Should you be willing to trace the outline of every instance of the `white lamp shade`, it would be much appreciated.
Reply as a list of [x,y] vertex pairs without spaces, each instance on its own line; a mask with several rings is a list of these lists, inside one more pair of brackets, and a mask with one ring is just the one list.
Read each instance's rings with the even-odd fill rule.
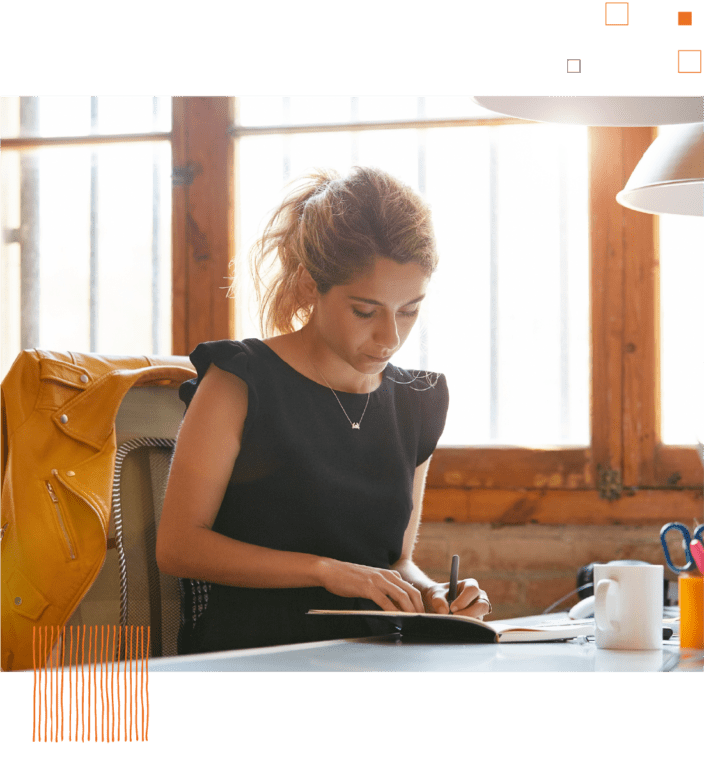
[[616,199],[623,206],[639,211],[656,214],[678,214],[704,216],[704,123],[672,127],[659,135],[642,157],[623,190],[617,194]]
[[659,96],[473,96],[473,100],[479,105],[497,113],[533,121],[596,126],[654,126],[702,122],[704,118],[704,97]]

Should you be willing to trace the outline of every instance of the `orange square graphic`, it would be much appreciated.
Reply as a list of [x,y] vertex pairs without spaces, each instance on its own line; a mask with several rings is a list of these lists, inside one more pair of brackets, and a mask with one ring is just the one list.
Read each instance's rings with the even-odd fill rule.
[[[607,27],[627,27],[630,18],[629,3],[604,3],[604,22]],[[609,5],[626,5],[626,24],[609,24]]]
[[605,24],[611,26],[615,25],[624,26],[629,24],[629,2],[605,2]]
[[688,26],[692,25],[692,12],[678,12],[678,25]]
[[691,73],[702,74],[702,50],[678,50],[678,73]]

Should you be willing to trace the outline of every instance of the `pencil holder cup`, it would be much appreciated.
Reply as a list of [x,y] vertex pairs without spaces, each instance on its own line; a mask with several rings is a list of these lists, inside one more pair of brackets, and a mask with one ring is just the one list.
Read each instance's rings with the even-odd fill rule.
[[678,581],[679,604],[680,610],[680,648],[704,649],[704,576],[695,572],[681,572]]

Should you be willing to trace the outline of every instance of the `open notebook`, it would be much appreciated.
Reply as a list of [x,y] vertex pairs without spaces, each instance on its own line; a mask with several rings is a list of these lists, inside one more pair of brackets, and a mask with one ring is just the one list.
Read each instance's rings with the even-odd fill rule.
[[365,617],[389,621],[389,632],[400,632],[403,639],[423,641],[479,643],[539,642],[570,639],[576,637],[594,634],[594,620],[546,620],[540,623],[523,626],[511,623],[492,621],[487,622],[466,616],[402,612],[366,611],[310,610],[308,614],[322,617],[329,616]]

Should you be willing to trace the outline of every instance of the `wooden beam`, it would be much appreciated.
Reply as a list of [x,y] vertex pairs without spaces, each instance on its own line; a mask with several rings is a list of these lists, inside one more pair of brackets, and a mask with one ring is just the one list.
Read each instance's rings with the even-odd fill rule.
[[658,445],[655,450],[654,471],[654,480],[653,485],[667,487],[679,487],[702,488],[704,483],[704,469],[697,451],[694,447],[682,446]]
[[481,488],[593,488],[596,483],[590,474],[591,464],[591,452],[587,447],[577,448],[534,449],[515,447],[478,447],[456,448],[442,447],[435,450],[430,466],[427,483],[428,487]]
[[555,525],[604,525],[613,524],[636,525],[660,525],[672,521],[680,521],[690,526],[695,520],[701,521],[703,498],[702,490],[645,490],[627,494],[616,500],[602,499],[597,491],[543,489],[526,491],[499,489],[444,489],[426,488],[422,517],[425,522],[439,522],[443,521],[489,523],[496,525],[522,525],[532,523]]
[[149,132],[145,133],[115,134],[102,135],[98,134],[93,134],[82,136],[41,137],[2,138],[2,150],[10,150],[19,151],[49,147],[72,146],[89,146],[122,143],[164,142],[171,140],[171,132]]
[[[654,485],[654,457],[658,436],[659,371],[658,356],[659,319],[658,315],[659,267],[656,256],[657,216],[628,209],[614,202],[621,210],[622,219],[624,285],[623,394],[623,486]],[[629,128],[622,133],[622,189],[645,152],[657,136],[654,128]]]
[[[439,489],[533,489],[595,490],[597,484],[590,475],[591,463],[591,452],[590,448],[536,449],[509,447],[438,447],[434,452],[427,479],[427,487]],[[654,474],[652,482],[639,484],[638,488],[661,489],[699,489],[704,487],[704,468],[696,448],[691,446],[675,446],[658,444],[654,449]],[[634,488],[626,485],[626,493]]]
[[622,208],[615,201],[615,196],[623,187],[623,128],[589,128],[589,181],[591,280],[591,352],[592,370],[591,403],[592,474],[598,478],[599,468],[621,471],[623,462],[621,421],[622,417],[623,372],[622,367],[623,344],[624,244],[622,235],[623,219]]
[[229,267],[233,254],[233,190],[232,141],[228,133],[232,120],[232,102],[230,98],[178,97],[174,99],[173,161],[174,165],[173,216],[173,354],[188,354],[199,342],[231,337],[233,330],[233,303],[226,295],[229,282]]

